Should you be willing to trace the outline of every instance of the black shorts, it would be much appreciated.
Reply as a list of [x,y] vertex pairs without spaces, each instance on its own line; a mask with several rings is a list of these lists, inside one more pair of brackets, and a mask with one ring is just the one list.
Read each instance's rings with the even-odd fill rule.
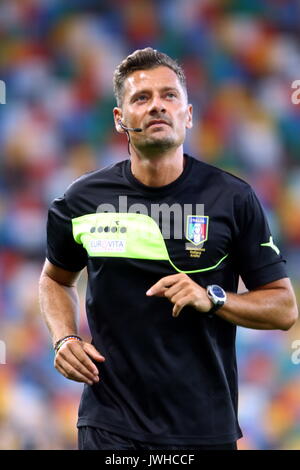
[[78,450],[129,450],[133,451],[156,450],[237,450],[237,446],[236,442],[209,445],[183,444],[182,445],[176,444],[156,444],[143,442],[118,435],[108,431],[99,428],[87,426],[78,427]]

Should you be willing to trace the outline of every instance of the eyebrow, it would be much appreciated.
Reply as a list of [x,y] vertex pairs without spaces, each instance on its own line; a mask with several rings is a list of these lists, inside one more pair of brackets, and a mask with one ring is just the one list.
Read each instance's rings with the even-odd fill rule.
[[[146,94],[150,92],[151,94],[151,90],[146,88],[139,90],[133,94],[130,98],[130,101],[134,100],[134,98],[141,94],[146,93]],[[178,88],[171,86],[165,86],[159,90],[160,92],[175,91],[176,93],[180,93],[180,91],[178,89]]]

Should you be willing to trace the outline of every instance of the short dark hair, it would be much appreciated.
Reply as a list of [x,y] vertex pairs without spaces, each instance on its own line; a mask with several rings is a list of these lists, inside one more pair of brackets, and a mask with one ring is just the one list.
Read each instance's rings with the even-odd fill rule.
[[139,70],[145,70],[155,68],[160,66],[164,66],[168,67],[174,71],[179,79],[180,82],[186,93],[186,80],[184,72],[181,66],[177,62],[177,61],[171,58],[166,54],[149,47],[135,51],[124,59],[117,67],[114,73],[113,81],[114,91],[117,103],[117,106],[121,107],[123,101],[124,81],[132,72]]

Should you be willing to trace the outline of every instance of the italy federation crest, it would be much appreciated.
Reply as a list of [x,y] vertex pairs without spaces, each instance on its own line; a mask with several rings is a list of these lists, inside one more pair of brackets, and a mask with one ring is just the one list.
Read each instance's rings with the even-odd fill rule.
[[198,245],[206,241],[208,237],[208,228],[209,216],[199,216],[189,215],[187,216],[186,233],[186,237],[189,241],[195,245]]

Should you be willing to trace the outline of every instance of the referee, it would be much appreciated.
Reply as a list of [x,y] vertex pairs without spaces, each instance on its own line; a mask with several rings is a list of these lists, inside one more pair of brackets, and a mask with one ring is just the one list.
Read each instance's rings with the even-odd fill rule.
[[[130,54],[117,68],[114,75],[114,87],[117,103],[113,111],[116,130],[127,135],[130,159],[80,177],[50,206],[47,227],[47,256],[40,280],[40,296],[42,312],[51,334],[55,351],[55,367],[65,377],[85,384],[79,409],[78,426],[79,449],[120,450],[165,449],[237,449],[236,441],[242,436],[237,417],[238,393],[235,345],[236,325],[256,329],[273,329],[288,330],[296,321],[298,314],[293,290],[285,270],[285,262],[271,235],[263,210],[252,188],[243,180],[185,154],[183,148],[186,130],[192,127],[192,107],[188,102],[184,72],[174,59],[150,47]],[[88,274],[86,308],[92,343],[81,340],[77,327],[78,299],[75,283],[86,266]],[[249,291],[237,295],[239,275]]]

